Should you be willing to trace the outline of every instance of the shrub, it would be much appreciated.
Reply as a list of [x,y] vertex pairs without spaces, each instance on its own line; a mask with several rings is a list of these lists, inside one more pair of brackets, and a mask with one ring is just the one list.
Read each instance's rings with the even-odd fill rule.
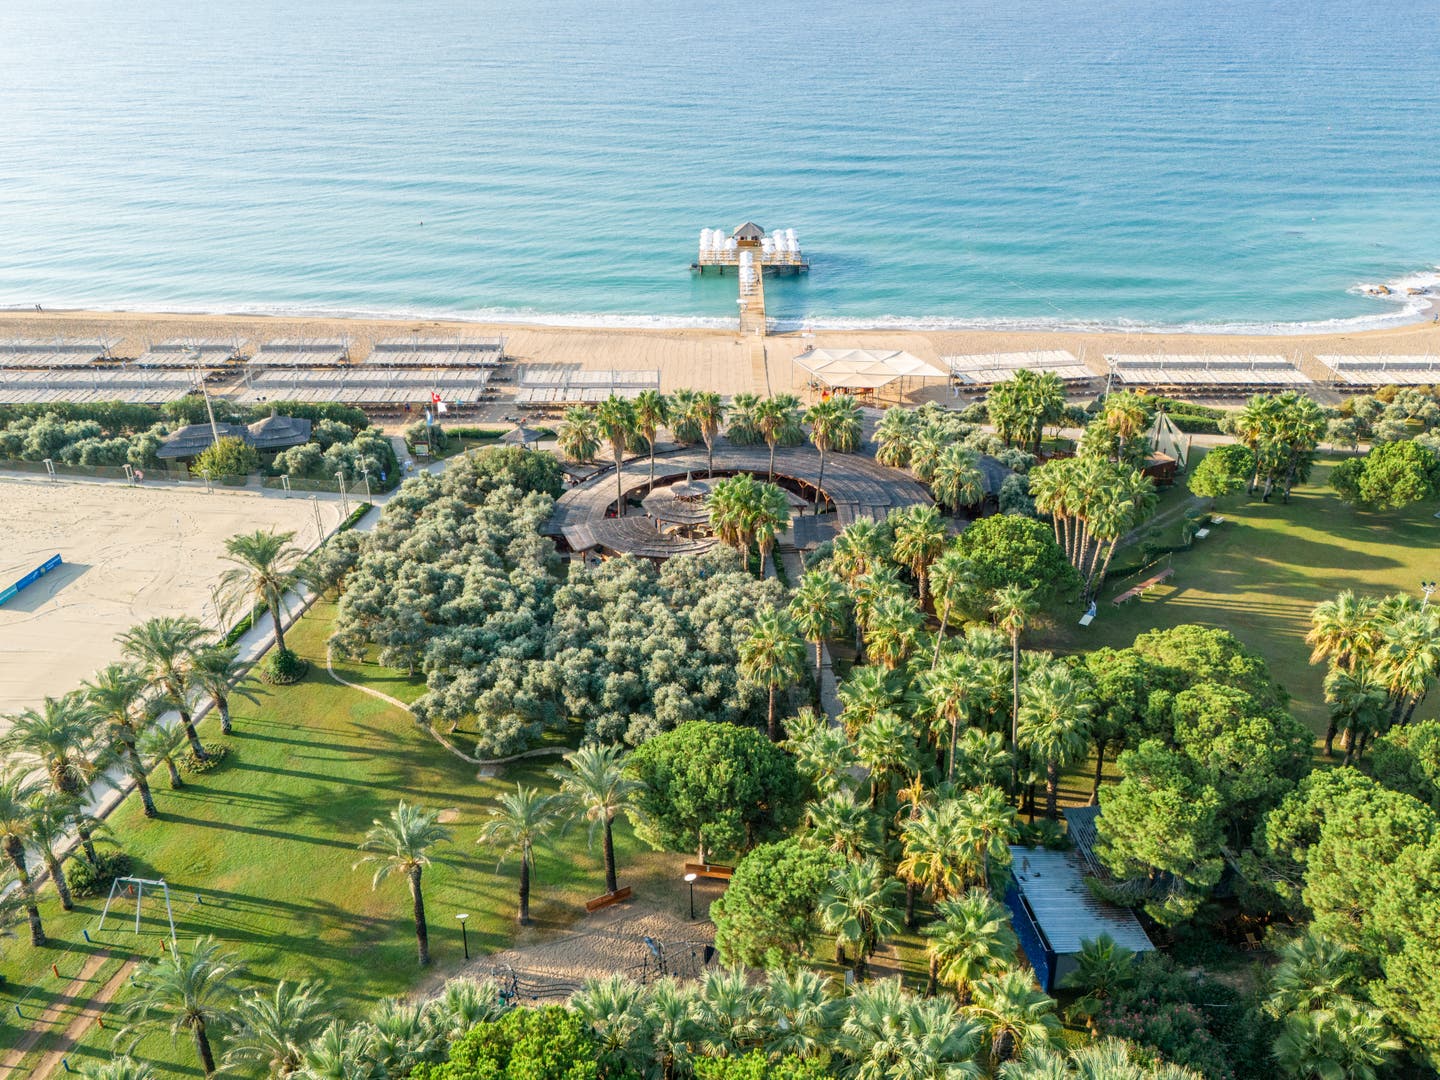
[[194,776],[214,771],[225,760],[229,752],[228,743],[201,743],[207,756],[202,760],[189,750],[178,759],[179,768],[184,774]]
[[97,865],[93,866],[83,857],[71,858],[65,875],[72,895],[78,899],[107,895],[115,878],[132,876],[133,860],[121,850],[97,852]]
[[247,476],[258,468],[258,453],[239,438],[223,437],[204,450],[195,459],[191,472],[197,475],[209,474],[212,479],[221,480],[227,478]]
[[309,663],[287,648],[274,650],[259,667],[259,677],[265,682],[271,685],[291,685],[301,680],[309,669]]

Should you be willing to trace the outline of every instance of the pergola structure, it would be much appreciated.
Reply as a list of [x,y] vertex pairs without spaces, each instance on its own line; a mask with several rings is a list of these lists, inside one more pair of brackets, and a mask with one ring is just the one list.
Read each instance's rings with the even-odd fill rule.
[[899,380],[912,379],[948,378],[947,372],[905,351],[895,350],[830,349],[814,348],[795,356],[792,363],[810,374],[814,382],[831,389],[871,392]]

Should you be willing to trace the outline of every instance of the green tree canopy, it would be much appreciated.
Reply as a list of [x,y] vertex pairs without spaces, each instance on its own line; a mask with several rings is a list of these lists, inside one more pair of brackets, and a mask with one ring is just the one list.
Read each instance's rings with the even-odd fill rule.
[[599,1045],[588,1024],[577,1012],[558,1006],[512,1009],[496,1020],[478,1024],[451,1044],[447,1062],[440,1064],[421,1063],[409,1074],[415,1080],[597,1080],[600,1074]]
[[1013,515],[993,515],[974,522],[961,535],[958,542],[959,550],[969,563],[973,580],[979,588],[991,592],[1010,586],[1033,590],[1038,598],[1079,588],[1079,576],[1067,560],[1049,527],[1035,519]]
[[1344,501],[1379,510],[1392,510],[1435,498],[1440,492],[1440,457],[1428,446],[1412,439],[1375,445],[1363,459],[1350,459],[1332,473],[1332,483]]
[[1245,486],[1255,471],[1256,461],[1254,453],[1247,447],[1237,442],[1218,446],[1210,450],[1203,459],[1190,473],[1187,483],[1192,493],[1199,496],[1217,498],[1233,494]]
[[755,967],[791,967],[807,952],[810,940],[817,927],[819,897],[830,875],[844,862],[840,853],[822,849],[794,837],[753,848],[739,863],[724,895],[711,905],[711,917],[716,927],[715,941],[722,963]]
[[647,741],[630,756],[630,767],[647,788],[638,801],[645,819],[636,833],[657,850],[696,850],[703,862],[708,852],[740,853],[797,823],[806,793],[791,756],[753,729],[705,721],[691,721]]

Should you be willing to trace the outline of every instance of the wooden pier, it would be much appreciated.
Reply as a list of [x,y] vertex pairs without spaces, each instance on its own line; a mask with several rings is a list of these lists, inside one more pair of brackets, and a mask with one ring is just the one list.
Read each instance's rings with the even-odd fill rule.
[[[736,228],[728,238],[718,230],[702,229],[697,259],[691,265],[691,271],[702,274],[712,269],[722,274],[733,268],[739,280],[739,321],[742,334],[762,340],[766,332],[764,275],[808,272],[809,265],[800,249],[793,229],[783,229],[770,234],[753,222],[747,222]],[[760,353],[758,377],[763,371],[763,344]]]

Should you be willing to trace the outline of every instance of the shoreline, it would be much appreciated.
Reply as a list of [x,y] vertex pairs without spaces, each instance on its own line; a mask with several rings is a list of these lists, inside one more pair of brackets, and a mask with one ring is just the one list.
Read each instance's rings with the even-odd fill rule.
[[415,333],[439,336],[501,335],[507,339],[506,353],[515,364],[574,366],[590,369],[657,369],[665,393],[685,386],[724,394],[776,392],[804,387],[804,373],[788,362],[809,347],[905,350],[932,363],[944,355],[1067,350],[1103,378],[1106,353],[1283,355],[1317,383],[1327,382],[1330,374],[1314,357],[1323,354],[1408,354],[1440,356],[1440,324],[1427,320],[1374,329],[1282,334],[1181,333],[1153,331],[885,328],[782,330],[765,335],[764,346],[768,370],[751,365],[755,339],[743,337],[734,321],[723,327],[618,327],[592,324],[568,326],[436,318],[309,316],[263,314],[65,310],[0,310],[0,338],[103,337],[119,339],[112,351],[117,358],[133,359],[153,341],[192,338],[240,339],[251,352],[256,343],[282,337],[348,339],[353,362],[364,362],[375,340]]

